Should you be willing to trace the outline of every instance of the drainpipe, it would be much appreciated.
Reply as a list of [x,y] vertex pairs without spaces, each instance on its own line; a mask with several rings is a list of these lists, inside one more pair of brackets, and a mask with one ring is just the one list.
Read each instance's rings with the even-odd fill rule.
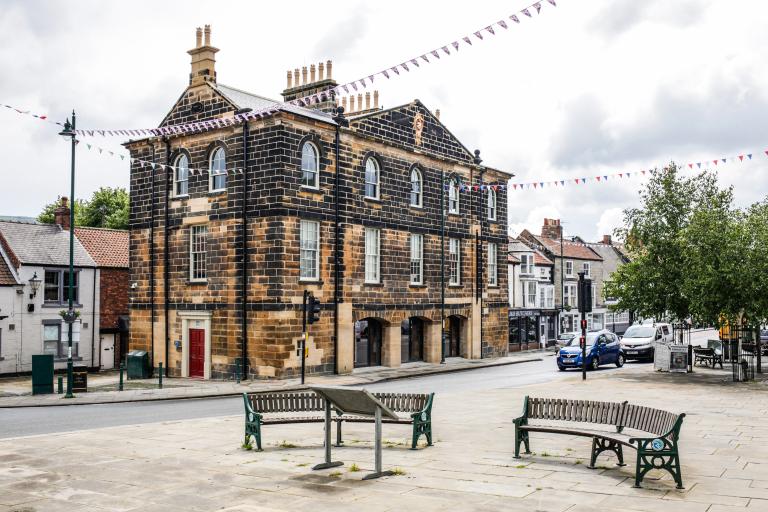
[[[483,210],[483,194],[478,194],[478,208],[477,212],[480,228],[478,235],[478,249],[477,253],[478,263],[477,269],[478,277],[478,293],[480,304],[480,359],[484,359],[483,348],[483,340],[484,336],[483,329],[483,302],[484,280],[484,266],[482,246],[483,232],[483,228],[485,224],[486,216]],[[482,185],[485,172],[485,168],[479,167],[482,161],[479,150],[474,150],[474,162],[479,168],[479,180]]]
[[169,375],[169,348],[170,344],[169,321],[169,295],[170,291],[169,274],[169,208],[170,188],[172,183],[171,152],[170,140],[167,137],[162,140],[165,144],[166,165],[170,167],[166,167],[165,186],[164,227],[164,253],[163,272],[164,294],[164,373],[167,378]]
[[151,144],[151,190],[150,213],[151,217],[150,234],[150,325],[151,329],[150,342],[150,368],[154,368],[154,346],[155,298],[155,261],[154,238],[154,228],[155,220],[154,216],[155,210],[155,150],[154,143]]
[[[241,360],[236,370],[238,382],[247,377],[247,348],[248,342],[247,319],[247,307],[249,254],[247,240],[247,218],[248,196],[248,182],[247,178],[248,174],[249,158],[248,144],[249,130],[249,123],[247,119],[243,124],[242,142],[243,148],[243,185],[241,219],[241,250],[242,254],[241,275]],[[238,113],[244,113],[252,110],[250,108],[238,110]]]
[[441,247],[440,251],[441,271],[441,338],[440,342],[441,346],[441,364],[445,364],[445,275],[445,196],[446,192],[445,171],[441,167],[440,174],[440,198],[441,214],[440,235]]
[[[91,329],[92,333],[91,354],[91,368],[94,368],[94,360],[95,338],[95,330],[96,324],[95,320],[96,316],[96,310],[95,303],[96,295],[97,273],[99,270],[94,266],[93,273],[93,279],[92,302],[92,316]],[[101,364],[101,344],[100,342],[99,361]]]
[[339,315],[339,304],[342,300],[340,286],[340,177],[340,129],[349,125],[348,121],[344,117],[344,108],[340,106],[336,108],[334,119],[336,123],[334,148],[335,154],[334,202],[334,327],[333,341],[334,353],[334,375],[339,373],[338,349],[339,325],[338,317]]

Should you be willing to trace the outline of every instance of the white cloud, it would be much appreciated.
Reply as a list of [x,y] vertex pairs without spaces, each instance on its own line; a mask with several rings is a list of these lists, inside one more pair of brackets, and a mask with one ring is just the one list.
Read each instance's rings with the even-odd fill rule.
[[623,214],[621,208],[610,208],[603,212],[596,224],[596,230],[592,240],[596,241],[600,241],[604,235],[614,235],[614,230],[623,225]]

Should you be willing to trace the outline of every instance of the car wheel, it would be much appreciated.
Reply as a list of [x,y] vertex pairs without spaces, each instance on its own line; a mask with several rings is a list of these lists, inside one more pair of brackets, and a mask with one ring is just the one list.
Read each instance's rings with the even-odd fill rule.
[[592,370],[596,370],[598,369],[600,364],[599,359],[597,356],[595,357],[593,357],[590,364],[590,369]]
[[559,365],[558,366],[559,371],[564,371],[567,369],[563,366]]
[[619,369],[620,368],[624,365],[625,361],[625,357],[623,354],[619,354],[617,357],[616,365]]

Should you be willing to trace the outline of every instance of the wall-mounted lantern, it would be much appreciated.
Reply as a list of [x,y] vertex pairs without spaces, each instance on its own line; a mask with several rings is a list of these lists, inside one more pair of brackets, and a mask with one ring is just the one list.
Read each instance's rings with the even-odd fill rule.
[[33,299],[36,295],[41,283],[41,279],[37,277],[36,271],[33,276],[29,281],[31,292],[29,296],[30,299]]

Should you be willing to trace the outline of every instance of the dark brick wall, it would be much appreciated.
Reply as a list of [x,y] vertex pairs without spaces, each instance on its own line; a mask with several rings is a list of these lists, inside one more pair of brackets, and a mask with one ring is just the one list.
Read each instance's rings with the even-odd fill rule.
[[100,328],[117,328],[119,316],[128,314],[128,303],[129,277],[128,269],[113,269],[103,268],[99,270],[100,274]]

